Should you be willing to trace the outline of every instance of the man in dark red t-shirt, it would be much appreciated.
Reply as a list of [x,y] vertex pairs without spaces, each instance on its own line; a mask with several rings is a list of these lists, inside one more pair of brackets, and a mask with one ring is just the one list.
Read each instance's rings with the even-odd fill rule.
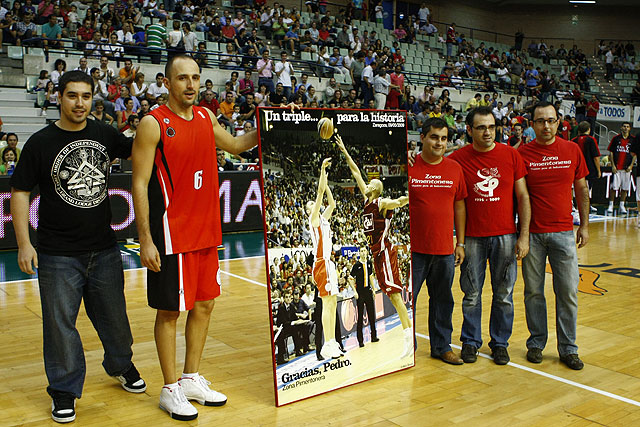
[[[465,200],[467,213],[465,258],[460,270],[460,286],[464,294],[462,305],[463,321],[461,332],[462,350],[461,356],[465,363],[476,362],[478,349],[482,346],[482,305],[481,301],[487,263],[489,261],[493,294],[490,318],[490,346],[494,363],[505,366],[510,360],[507,350],[508,342],[512,332],[514,314],[513,301],[513,290],[517,276],[516,261],[525,257],[529,249],[529,223],[531,211],[525,176],[527,172],[521,156],[512,147],[495,142],[495,120],[490,107],[479,107],[472,110],[466,117],[467,131],[472,137],[473,142],[451,154],[449,158],[459,163],[463,170],[468,196]],[[517,200],[520,234],[516,235],[514,193]]]
[[[452,316],[454,304],[451,288],[456,266],[463,262],[465,257],[465,232],[466,212],[464,199],[468,196],[462,170],[459,164],[443,156],[447,147],[448,131],[447,123],[442,118],[429,118],[423,124],[421,138],[423,149],[420,155],[416,157],[414,165],[409,168],[410,217],[412,253],[412,273],[414,312],[417,311],[417,298],[423,282],[426,280],[429,296],[429,322],[431,357],[442,359],[446,363],[459,365],[464,362],[451,350]],[[457,246],[453,250],[453,233],[455,225]]]
[[609,158],[612,170],[612,177],[610,187],[610,192],[609,205],[607,212],[614,213],[614,204],[616,193],[619,193],[620,202],[619,203],[619,212],[626,215],[627,211],[624,205],[631,185],[631,172],[633,165],[633,159],[630,150],[633,137],[630,133],[631,127],[630,122],[623,122],[621,128],[621,133],[613,137],[607,149],[609,152]]
[[[630,152],[636,161],[640,156],[640,136],[636,136],[633,140],[631,145]],[[636,165],[636,196],[637,206],[640,206],[640,165]],[[637,227],[640,227],[640,215],[638,215]]]
[[[540,102],[534,106],[532,118],[536,139],[518,149],[527,167],[527,182],[531,204],[530,239],[529,253],[522,261],[523,272],[526,318],[530,336],[527,341],[527,359],[533,363],[541,363],[543,350],[548,338],[546,301],[544,294],[546,260],[548,256],[553,275],[553,287],[556,299],[556,329],[560,360],[571,369],[580,370],[584,366],[577,353],[576,337],[578,301],[577,296],[579,276],[576,242],[579,249],[588,243],[589,196],[585,178],[589,173],[583,156],[577,144],[556,136],[559,123],[557,111],[553,105],[547,102]],[[575,190],[580,219],[576,237],[573,233],[572,198],[572,185]]]
[[591,100],[587,103],[586,108],[586,120],[591,124],[591,129],[595,129],[595,124],[597,115],[599,111],[599,103],[597,99],[596,95],[592,95]]
[[220,107],[219,103],[215,96],[214,92],[210,88],[204,92],[204,96],[198,105],[207,108],[216,115],[218,110]]

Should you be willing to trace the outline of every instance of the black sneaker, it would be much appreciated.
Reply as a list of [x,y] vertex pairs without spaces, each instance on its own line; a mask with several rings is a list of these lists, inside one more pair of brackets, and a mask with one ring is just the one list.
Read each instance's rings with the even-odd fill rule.
[[463,344],[462,347],[461,353],[461,357],[465,363],[473,363],[477,361],[477,357],[478,351],[476,347],[472,345],[468,344]]
[[579,354],[568,354],[566,355],[560,356],[560,361],[570,368],[571,369],[575,370],[579,370],[583,369],[584,365],[584,364],[580,359],[578,355]]
[[52,401],[52,409],[51,414],[53,420],[59,423],[66,423],[74,421],[76,417],[75,410],[75,398],[72,394],[64,392],[53,392]]
[[124,389],[129,392],[136,393],[143,393],[146,389],[146,384],[133,364],[132,364],[130,368],[123,374],[115,377],[121,384]]
[[529,362],[538,364],[542,362],[543,357],[542,356],[542,349],[536,348],[529,348],[527,352],[527,359]]
[[505,365],[510,362],[510,358],[506,347],[498,346],[496,346],[496,347],[492,349],[492,355],[494,363],[498,365]]

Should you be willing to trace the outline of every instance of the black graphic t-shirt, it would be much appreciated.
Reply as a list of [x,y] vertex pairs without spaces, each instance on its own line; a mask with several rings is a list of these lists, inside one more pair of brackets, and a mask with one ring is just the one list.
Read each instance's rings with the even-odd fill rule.
[[38,185],[40,190],[38,237],[38,251],[54,255],[74,255],[85,252],[105,249],[116,244],[115,234],[111,227],[111,209],[108,194],[109,163],[116,158],[128,158],[131,154],[132,139],[124,136],[113,127],[89,119],[85,128],[80,131],[66,131],[53,124],[32,135],[25,144],[11,180],[11,186],[19,190],[30,191]]

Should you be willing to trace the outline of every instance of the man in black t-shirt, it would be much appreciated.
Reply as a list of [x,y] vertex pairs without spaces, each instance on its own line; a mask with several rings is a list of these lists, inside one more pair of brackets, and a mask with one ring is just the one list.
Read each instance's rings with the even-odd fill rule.
[[241,104],[240,109],[240,114],[241,114],[240,118],[243,122],[248,121],[255,123],[255,115],[256,105],[254,102],[254,93],[247,93],[245,102]]
[[376,317],[374,299],[374,292],[371,286],[371,280],[373,277],[373,267],[371,262],[368,258],[368,250],[364,247],[360,247],[360,258],[353,266],[350,273],[350,281],[355,284],[357,304],[357,336],[360,347],[364,347],[363,327],[364,313],[364,308],[366,305],[367,315],[371,332],[371,342],[376,342],[380,340],[377,338],[376,323]]
[[[45,371],[49,382],[47,389],[53,400],[52,417],[56,422],[69,422],[75,420],[75,399],[81,397],[86,370],[82,343],[75,325],[80,305],[84,301],[86,311],[101,339],[104,350],[103,366],[108,374],[118,379],[126,391],[137,393],[145,392],[146,386],[132,362],[132,337],[126,310],[122,262],[114,231],[111,227],[111,209],[108,194],[109,165],[113,159],[130,157],[132,141],[103,123],[87,119],[92,103],[93,79],[82,71],[70,71],[59,80],[60,119],[34,134],[25,144],[11,180],[11,208],[18,247],[18,261],[21,271],[34,275],[37,268],[42,308]],[[37,185],[40,191],[39,221],[37,233],[37,252],[31,244],[29,234],[29,196]]]
[[288,102],[286,97],[284,93],[284,88],[281,82],[276,85],[276,90],[274,93],[270,94],[270,98],[269,100],[272,106],[276,107],[280,106],[284,106]]

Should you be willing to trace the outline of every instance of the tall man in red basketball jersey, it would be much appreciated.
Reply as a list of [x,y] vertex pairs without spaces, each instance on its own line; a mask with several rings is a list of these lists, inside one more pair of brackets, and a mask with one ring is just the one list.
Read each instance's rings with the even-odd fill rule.
[[[209,388],[210,383],[198,372],[215,298],[220,295],[220,275],[218,262],[217,247],[221,242],[221,231],[216,152],[217,146],[236,155],[258,144],[255,131],[236,138],[226,132],[209,110],[196,106],[200,81],[199,66],[190,56],[176,55],[166,64],[164,83],[169,90],[169,102],[141,119],[132,151],[133,167],[133,179],[132,186],[142,265],[148,268],[148,301],[150,306],[157,309],[155,328],[155,340],[165,384],[160,395],[160,407],[168,412],[173,419],[190,420],[197,417],[197,409],[187,400],[194,400],[203,405],[220,406],[226,403],[226,396]],[[186,324],[186,353],[182,378],[176,379],[176,323],[181,311],[189,311]]]
[[346,158],[347,163],[360,191],[364,197],[364,205],[362,214],[364,233],[371,250],[377,279],[380,287],[389,298],[396,310],[402,325],[404,337],[404,352],[402,358],[413,355],[414,348],[413,327],[406,307],[402,299],[401,292],[403,287],[400,278],[397,257],[397,248],[390,243],[388,236],[390,221],[394,210],[408,204],[409,199],[406,195],[395,199],[382,198],[383,186],[381,180],[373,179],[366,185],[357,166],[349,154],[340,136],[335,134],[336,143]]
[[[320,354],[324,359],[337,358],[343,356],[338,343],[333,336],[335,330],[337,298],[339,292],[338,279],[335,265],[330,258],[332,250],[332,235],[329,220],[335,208],[336,204],[327,182],[327,169],[330,165],[331,158],[326,158],[322,163],[316,199],[306,203],[306,211],[309,216],[309,222],[314,251],[313,278],[322,301],[322,323],[324,342]],[[327,196],[328,206],[321,215],[320,212],[325,192]]]
[[[631,154],[634,158],[634,161],[632,161],[632,164],[640,158],[640,134],[633,139],[630,150]],[[636,169],[636,196],[637,206],[640,206],[640,161],[638,161]],[[637,220],[637,227],[640,228],[640,215],[638,215]]]
[[[527,255],[529,247],[529,225],[531,210],[525,178],[526,170],[523,160],[516,150],[509,146],[495,143],[495,119],[489,107],[478,107],[467,114],[467,131],[472,137],[473,142],[452,154],[449,158],[458,162],[463,170],[468,196],[465,200],[467,215],[465,249],[465,258],[460,271],[460,286],[464,294],[462,305],[463,321],[461,332],[462,349],[461,356],[465,363],[476,362],[478,349],[482,346],[482,292],[488,261],[490,266],[492,298],[489,328],[491,339],[489,343],[494,363],[505,366],[510,360],[507,349],[512,330],[514,317],[513,291],[517,275],[517,262]],[[517,199],[520,234],[516,235],[514,193]]]
[[[553,287],[556,299],[556,331],[560,360],[570,368],[576,370],[583,369],[583,362],[578,358],[576,340],[579,272],[576,245],[580,248],[588,243],[589,200],[588,189],[585,179],[589,172],[582,154],[577,144],[560,138],[556,134],[559,123],[556,109],[551,103],[541,102],[534,106],[532,117],[536,139],[530,143],[520,147],[519,151],[527,168],[527,182],[531,203],[530,242],[529,253],[523,260],[523,275],[525,286],[525,305],[527,325],[530,333],[527,343],[527,359],[533,363],[541,363],[543,350],[548,338],[546,301],[544,294],[547,256],[553,273]],[[575,238],[573,232],[572,201],[572,186],[574,187],[580,218],[580,223]]]
[[631,172],[633,165],[632,155],[630,151],[633,136],[630,134],[631,126],[629,122],[624,122],[621,127],[621,133],[613,137],[607,149],[609,152],[609,157],[612,169],[612,177],[610,187],[610,200],[607,212],[613,213],[616,194],[619,192],[619,211],[623,214],[627,213],[625,206],[626,197],[630,189],[631,179]]
[[[430,118],[424,122],[420,138],[423,145],[422,153],[415,158],[415,162],[409,169],[409,181],[412,258],[412,277],[414,308],[414,314],[417,309],[416,301],[423,282],[426,280],[429,296],[429,329],[431,357],[440,359],[449,364],[460,365],[464,362],[451,350],[452,318],[454,302],[451,290],[456,266],[463,262],[465,255],[465,232],[466,212],[464,199],[468,197],[462,169],[456,162],[444,157],[448,138],[448,125],[442,118]],[[456,231],[456,246],[453,250],[453,234],[454,224]]]

